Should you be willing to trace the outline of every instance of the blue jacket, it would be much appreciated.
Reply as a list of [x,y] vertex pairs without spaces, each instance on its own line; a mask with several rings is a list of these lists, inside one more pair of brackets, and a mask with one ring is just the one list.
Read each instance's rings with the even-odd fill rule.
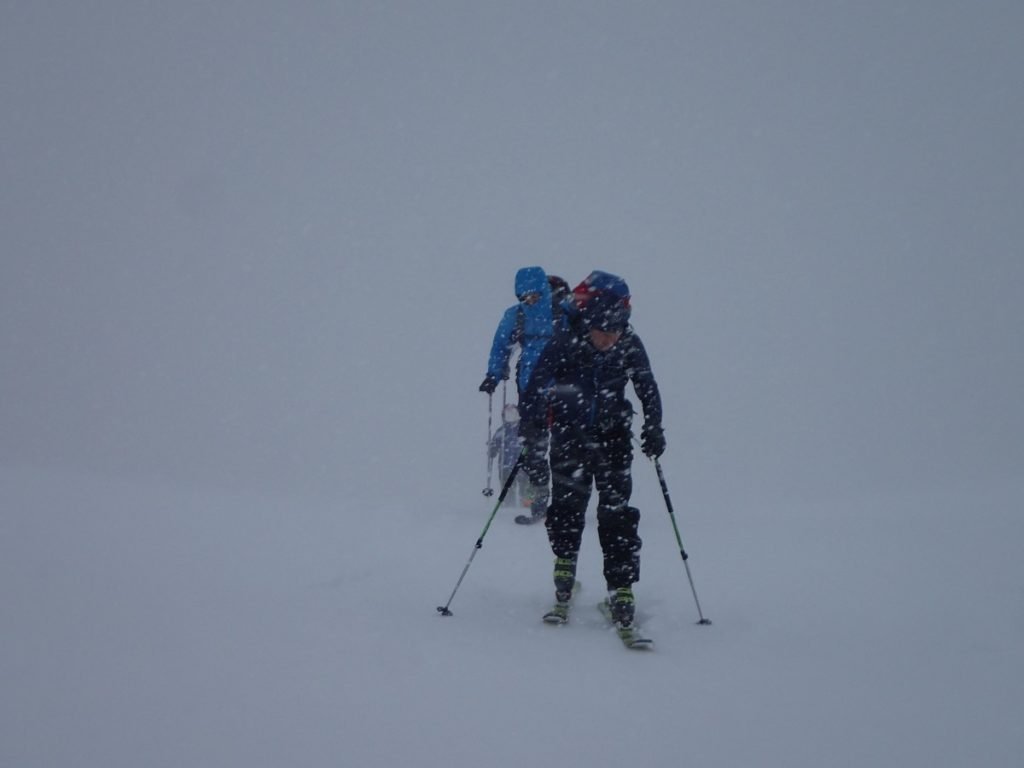
[[499,381],[508,378],[508,363],[515,344],[521,345],[521,353],[517,367],[517,388],[520,392],[525,388],[537,361],[553,334],[554,321],[550,288],[545,271],[540,267],[526,267],[518,270],[515,280],[515,289],[517,298],[533,292],[540,294],[540,299],[531,305],[520,302],[505,311],[495,332],[488,363],[488,375]]

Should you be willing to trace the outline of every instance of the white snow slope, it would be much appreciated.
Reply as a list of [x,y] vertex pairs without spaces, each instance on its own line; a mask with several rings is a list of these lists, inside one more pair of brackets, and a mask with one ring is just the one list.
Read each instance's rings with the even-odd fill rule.
[[[217,495],[48,473],[5,470],[3,478],[3,764],[12,766],[557,765],[747,765],[1013,766],[1021,755],[1024,706],[1020,643],[1024,627],[1017,553],[1022,534],[1020,487],[954,495],[838,500],[789,508],[760,506],[710,514],[683,503],[682,526],[699,597],[712,625],[701,627],[667,517],[646,492],[644,575],[637,589],[639,611],[658,648],[647,654],[625,650],[592,606],[601,595],[600,557],[592,530],[582,553],[583,589],[571,624],[555,629],[538,620],[551,598],[550,561],[542,528],[516,526],[503,511],[489,531],[444,619],[434,609],[447,601],[489,513],[479,504],[444,510],[421,500],[406,506],[353,510],[345,505],[238,495]],[[637,475],[653,487],[653,472],[644,466]]]

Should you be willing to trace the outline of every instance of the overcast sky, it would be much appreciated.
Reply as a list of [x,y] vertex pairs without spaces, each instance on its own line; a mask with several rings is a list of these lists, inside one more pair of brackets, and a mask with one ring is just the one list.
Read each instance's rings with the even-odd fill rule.
[[499,313],[512,302],[514,270],[535,263],[576,283],[595,267],[622,274],[634,289],[634,324],[647,344],[665,397],[670,461],[693,493],[710,498],[844,494],[863,486],[975,481],[1018,474],[1024,462],[1023,346],[1024,201],[1024,7],[1018,2],[267,2],[32,2],[0,6],[0,462],[163,476],[169,480],[407,494],[428,476],[476,491],[482,480],[486,401],[476,390]]

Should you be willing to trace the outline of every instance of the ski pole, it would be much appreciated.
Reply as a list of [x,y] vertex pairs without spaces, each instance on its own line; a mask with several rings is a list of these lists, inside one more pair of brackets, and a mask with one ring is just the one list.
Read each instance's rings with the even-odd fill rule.
[[522,463],[525,453],[525,449],[520,453],[507,478],[491,513],[457,582],[445,606],[438,606],[436,610],[443,616],[449,616],[453,615],[449,607],[465,576],[478,550],[482,548],[483,540],[486,535],[499,508],[508,493]]
[[703,616],[688,562],[688,556],[685,550],[676,521],[668,489],[659,460],[656,456],[654,462],[662,492],[684,565],[700,619],[697,623],[701,625],[711,625],[711,621]]
[[488,415],[487,438],[485,443],[487,459],[487,483],[482,492],[484,496],[489,497],[493,496],[493,489],[491,485],[492,477],[493,458],[490,452],[490,443],[492,434],[493,398],[493,393],[488,393]]

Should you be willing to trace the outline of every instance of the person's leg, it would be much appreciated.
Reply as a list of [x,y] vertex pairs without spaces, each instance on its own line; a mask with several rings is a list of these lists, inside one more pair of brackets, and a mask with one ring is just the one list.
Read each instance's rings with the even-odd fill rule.
[[525,453],[523,466],[524,474],[528,477],[530,486],[528,495],[531,500],[531,515],[537,518],[542,517],[546,514],[549,501],[549,493],[550,473],[548,459],[548,451],[549,437],[548,432],[544,431],[538,435],[524,440]]
[[545,524],[551,548],[555,558],[555,586],[557,599],[564,602],[570,600],[575,580],[576,564],[585,523],[585,515],[590,496],[591,478],[586,467],[586,448],[577,440],[556,440],[552,441],[551,458],[552,496]]
[[629,506],[632,488],[631,470],[632,450],[629,431],[608,434],[600,443],[596,452],[595,483],[599,491],[598,520],[598,532],[604,558],[604,573],[615,620],[627,625],[632,622],[634,613],[632,584],[639,580],[641,539],[638,533],[640,513],[637,508]]

